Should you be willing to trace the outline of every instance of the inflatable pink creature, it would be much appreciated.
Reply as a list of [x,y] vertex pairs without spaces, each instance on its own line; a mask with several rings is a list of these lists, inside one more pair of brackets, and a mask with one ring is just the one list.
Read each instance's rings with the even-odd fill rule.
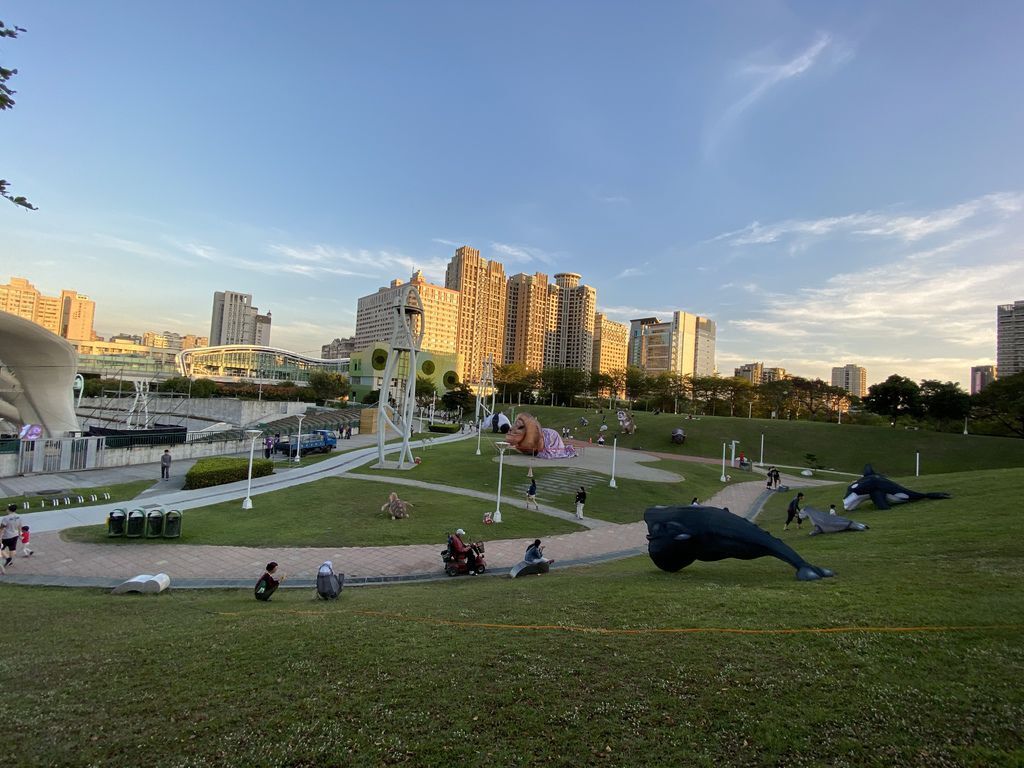
[[572,458],[577,456],[574,447],[565,445],[561,437],[556,430],[542,427],[534,416],[528,413],[519,413],[509,431],[506,438],[512,447],[521,453],[544,459]]

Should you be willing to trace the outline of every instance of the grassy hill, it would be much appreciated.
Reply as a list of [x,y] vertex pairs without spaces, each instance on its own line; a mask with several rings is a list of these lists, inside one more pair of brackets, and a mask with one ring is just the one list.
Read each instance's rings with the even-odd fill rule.
[[112,597],[101,591],[4,586],[5,646],[0,668],[8,693],[0,702],[0,714],[21,766],[65,765],[148,766],[449,766],[661,766],[780,765],[907,766],[1020,765],[1024,760],[1024,601],[1024,562],[1019,495],[1024,469],[945,474],[941,487],[955,497],[855,515],[871,524],[871,531],[812,537],[791,530],[785,537],[808,561],[835,569],[837,577],[813,583],[795,582],[791,568],[774,559],[697,563],[674,575],[659,571],[644,557],[515,580],[489,578],[345,591],[337,603],[316,602],[310,590],[281,590],[269,604],[255,603],[250,591],[175,591],[156,597]]

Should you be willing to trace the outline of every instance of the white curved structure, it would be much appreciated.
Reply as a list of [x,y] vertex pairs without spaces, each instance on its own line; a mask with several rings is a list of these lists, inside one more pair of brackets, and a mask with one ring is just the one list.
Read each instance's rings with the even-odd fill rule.
[[0,417],[20,427],[27,424],[41,425],[44,437],[57,438],[81,431],[74,409],[72,395],[77,369],[77,354],[69,342],[46,329],[20,317],[0,311]]
[[180,374],[188,378],[207,378],[217,381],[249,381],[272,384],[288,381],[303,383],[308,382],[310,372],[317,370],[344,373],[348,371],[348,359],[336,359],[328,360],[306,356],[279,348],[254,345],[220,345],[209,347],[190,348],[179,352],[177,358]]

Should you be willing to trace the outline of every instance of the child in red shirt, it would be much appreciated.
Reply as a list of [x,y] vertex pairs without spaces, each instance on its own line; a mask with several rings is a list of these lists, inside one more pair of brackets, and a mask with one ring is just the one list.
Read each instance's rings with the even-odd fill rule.
[[21,527],[21,533],[20,537],[21,539],[23,556],[30,556],[34,553],[29,545],[30,539],[30,531],[29,526],[26,525]]

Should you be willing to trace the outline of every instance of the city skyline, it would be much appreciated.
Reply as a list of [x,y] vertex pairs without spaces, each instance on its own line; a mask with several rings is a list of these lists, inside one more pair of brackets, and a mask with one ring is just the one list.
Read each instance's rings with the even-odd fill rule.
[[102,335],[153,330],[205,335],[209,327],[209,296],[223,289],[251,294],[274,316],[273,344],[304,354],[354,332],[357,299],[420,268],[428,282],[441,285],[453,249],[466,244],[515,273],[577,273],[597,290],[597,311],[620,323],[684,310],[717,322],[717,368],[724,373],[753,359],[826,380],[832,367],[856,360],[876,383],[892,373],[968,383],[971,367],[995,363],[996,306],[1019,300],[1024,280],[1024,161],[1018,147],[1024,109],[1017,98],[1024,69],[1016,40],[1024,8],[1006,1],[974,9],[952,3],[867,4],[850,7],[774,3],[725,7],[518,4],[514,9],[456,4],[399,4],[400,12],[361,6],[305,8],[284,19],[269,2],[122,7],[110,17],[71,2],[5,4],[3,20],[28,31],[0,45],[0,64],[15,68],[16,107],[0,115],[6,152],[0,174],[41,210],[0,206],[0,280],[23,275],[49,296],[71,288],[96,301],[95,329]]

